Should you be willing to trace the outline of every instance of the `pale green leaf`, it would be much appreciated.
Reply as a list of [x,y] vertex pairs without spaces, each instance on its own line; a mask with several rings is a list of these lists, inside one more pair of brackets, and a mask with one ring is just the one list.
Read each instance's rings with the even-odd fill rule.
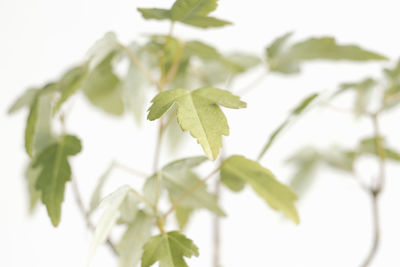
[[40,168],[40,173],[35,186],[41,193],[41,200],[46,206],[48,214],[54,226],[59,225],[61,214],[61,206],[64,199],[65,183],[71,179],[71,169],[67,157],[75,155],[81,151],[81,144],[79,139],[70,135],[64,135],[66,136],[61,136],[57,142],[50,145],[41,152],[38,155],[34,160],[32,167],[35,168]]
[[306,147],[298,151],[287,160],[287,163],[294,165],[294,171],[290,178],[290,186],[299,196],[303,195],[306,190],[311,186],[314,181],[315,176],[314,175],[318,166],[320,162],[320,153],[315,149],[310,147]]
[[138,8],[137,10],[142,14],[143,18],[147,19],[164,20],[170,20],[171,18],[171,14],[170,10],[166,9],[152,8]]
[[193,241],[189,239],[182,234],[176,231],[166,233],[151,237],[147,243],[143,247],[144,252],[142,256],[142,260],[141,267],[149,267],[159,261],[159,267],[188,267],[187,263],[185,262],[184,257],[188,258],[199,255],[198,249],[196,245],[194,245]]
[[36,207],[41,195],[40,191],[38,191],[35,187],[38,178],[40,173],[40,169],[36,168],[36,169],[32,167],[33,163],[31,162],[30,162],[26,169],[25,174],[27,185],[29,197],[29,212],[31,215]]
[[106,182],[110,176],[112,169],[113,171],[114,166],[112,163],[107,169],[101,176],[99,179],[94,191],[93,192],[91,197],[89,210],[88,212],[89,214],[93,212],[98,206],[102,198],[102,191],[104,186]]
[[227,180],[231,178],[235,179],[239,179],[250,185],[257,194],[266,201],[269,206],[274,209],[282,212],[293,221],[298,224],[299,222],[299,217],[294,203],[297,199],[296,194],[288,187],[278,181],[273,174],[273,173],[256,162],[248,159],[242,156],[232,156],[226,160],[221,167],[221,177]]
[[246,107],[246,103],[241,101],[238,97],[233,95],[229,92],[224,90],[209,87],[205,87],[190,92],[183,89],[175,89],[166,91],[159,94],[152,100],[153,105],[149,109],[148,120],[154,120],[160,117],[166,112],[175,104],[177,105],[177,120],[183,131],[188,129],[192,136],[196,138],[208,157],[213,160],[217,159],[222,143],[222,135],[229,135],[229,128],[225,116],[218,105],[236,109]]
[[36,124],[38,120],[39,104],[39,97],[37,96],[35,100],[33,102],[30,108],[26,124],[25,131],[25,149],[28,155],[31,157],[33,156],[34,142],[34,138],[35,134]]
[[27,107],[27,108],[31,107],[34,103],[40,90],[38,89],[27,89],[20,97],[19,96],[8,110],[8,114],[12,114],[18,111],[23,108]]
[[339,60],[358,61],[387,60],[386,57],[374,52],[369,51],[354,45],[342,45],[337,43],[335,39],[330,37],[312,38],[299,42],[289,47],[283,48],[291,34],[290,33],[279,38],[270,45],[266,50],[270,70],[287,74],[296,73],[300,71],[300,64],[307,61],[320,60],[331,60],[335,61]]
[[136,266],[140,261],[141,257],[143,253],[143,245],[147,242],[151,235],[151,229],[153,225],[153,220],[142,211],[139,211],[134,218],[132,222],[128,224],[127,228],[117,246],[117,249],[119,257],[119,267],[132,267]]
[[360,154],[370,154],[375,155],[380,157],[378,148],[377,150],[378,141],[380,146],[382,146],[383,154],[385,158],[386,159],[396,161],[400,161],[400,153],[392,149],[385,146],[384,138],[380,137],[372,137],[370,138],[366,138],[360,141],[358,152]]
[[[204,162],[208,158],[204,157],[190,157],[172,162],[161,169],[163,186],[168,190],[169,196],[172,202],[176,201],[189,190],[200,182],[200,180],[194,172],[194,168]],[[225,216],[224,211],[218,206],[217,199],[214,195],[208,192],[206,187],[204,184],[188,196],[180,203],[180,206],[193,209],[205,208],[220,216]]]
[[187,18],[187,19],[181,21],[182,23],[193,26],[201,28],[210,28],[227,26],[232,24],[231,22],[213,17],[209,16],[205,17],[200,16],[196,16],[196,17]]
[[190,208],[179,205],[176,209],[175,212],[176,218],[179,228],[179,229],[184,230],[188,223],[192,214],[193,214],[194,210],[193,208]]
[[92,104],[106,112],[113,115],[122,115],[124,111],[124,106],[121,89],[119,86],[120,82],[119,78],[113,73],[112,61],[115,55],[114,53],[110,54],[89,73],[87,77],[83,82],[82,89],[85,95],[89,100]]
[[96,226],[95,232],[89,248],[88,261],[88,265],[92,258],[96,249],[105,242],[107,238],[113,227],[116,223],[120,213],[120,207],[124,202],[127,196],[130,192],[130,186],[123,186],[118,189],[104,198],[100,204],[100,208],[104,208],[104,211],[101,216]]
[[117,51],[121,48],[118,42],[116,35],[112,32],[107,32],[101,39],[97,40],[93,46],[89,49],[87,53],[87,57],[89,60],[89,69],[91,70],[95,68],[105,60],[111,54],[112,54]]
[[213,47],[200,41],[190,41],[185,43],[183,52],[184,56],[190,57],[191,56],[196,56],[203,59],[220,59],[221,55],[216,48]]
[[206,16],[217,8],[217,4],[218,0],[176,0],[171,9],[171,18],[174,20],[185,20],[185,19],[197,16],[202,16],[202,17]]

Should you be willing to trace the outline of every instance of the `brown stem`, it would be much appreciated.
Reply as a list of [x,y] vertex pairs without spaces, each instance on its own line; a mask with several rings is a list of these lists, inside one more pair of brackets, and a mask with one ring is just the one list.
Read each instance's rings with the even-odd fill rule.
[[370,115],[373,125],[374,132],[376,143],[376,147],[377,153],[379,160],[379,174],[377,178],[376,183],[370,186],[370,192],[372,208],[373,226],[373,241],[372,246],[370,250],[362,264],[361,267],[365,267],[369,266],[375,257],[377,253],[380,243],[380,219],[379,206],[378,200],[383,188],[385,180],[385,155],[382,143],[379,125],[378,117],[379,113],[371,114]]
[[[87,228],[93,232],[94,232],[95,228],[94,224],[91,221],[89,214],[86,210],[83,203],[79,189],[76,181],[74,177],[71,177],[72,191],[76,202],[80,212],[85,221]],[[106,239],[106,243],[114,254],[118,255],[117,249],[116,248],[114,244],[109,237]]]
[[365,267],[369,266],[376,255],[380,244],[380,220],[379,211],[378,198],[379,194],[373,193],[371,193],[372,206],[373,224],[373,243],[371,248],[367,256],[361,265],[361,267]]

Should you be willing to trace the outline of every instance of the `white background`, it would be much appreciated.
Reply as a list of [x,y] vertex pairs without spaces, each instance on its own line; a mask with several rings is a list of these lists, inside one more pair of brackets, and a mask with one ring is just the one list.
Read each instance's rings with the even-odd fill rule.
[[[49,80],[58,77],[65,69],[83,58],[87,49],[107,31],[115,31],[121,41],[127,43],[145,32],[167,33],[168,23],[144,21],[136,11],[137,7],[169,7],[173,1],[83,0],[56,1],[44,0],[0,0],[0,212],[0,266],[60,267],[85,266],[91,234],[86,230],[68,186],[60,225],[56,230],[52,227],[43,207],[39,208],[33,217],[27,215],[27,194],[22,172],[28,159],[23,150],[23,134],[26,112],[8,118],[5,113],[12,101],[29,86],[42,85]],[[229,216],[223,220],[223,267],[259,266],[290,267],[330,266],[335,267],[358,266],[370,247],[372,239],[370,203],[367,196],[350,177],[343,176],[339,173],[326,170],[319,173],[316,184],[298,204],[302,224],[296,226],[271,210],[249,190],[239,195],[223,192],[223,205]],[[205,31],[177,25],[175,33],[183,38],[205,40],[225,51],[239,49],[260,54],[271,40],[288,31],[296,31],[296,40],[311,36],[333,35],[342,43],[356,43],[386,55],[394,61],[400,54],[398,1],[339,0],[335,1],[308,0],[294,1],[221,0],[216,16],[233,21],[235,26]],[[239,153],[254,158],[270,133],[284,118],[290,108],[309,92],[335,88],[340,81],[354,81],[369,75],[378,75],[384,63],[354,64],[345,63],[335,64],[318,63],[305,66],[301,75],[289,78],[271,75],[255,90],[243,98],[249,104],[246,110],[226,111],[231,128],[231,135],[225,139],[227,154]],[[111,160],[115,159],[147,172],[151,170],[156,124],[145,120],[138,130],[131,116],[115,119],[89,106],[85,99],[79,96],[68,122],[68,129],[83,139],[84,152],[72,161],[86,204],[96,180],[107,167]],[[354,147],[358,137],[368,135],[372,130],[369,120],[355,120],[347,115],[320,109],[310,113],[277,141],[262,163],[269,168],[283,181],[287,180],[292,170],[282,162],[293,152],[304,144],[312,144],[323,148],[334,142]],[[382,210],[382,245],[373,266],[399,266],[400,228],[399,204],[400,198],[399,166],[389,165],[386,187],[380,203]],[[210,236],[211,219],[207,212],[198,212],[186,234],[200,247],[200,257],[188,261],[191,267],[210,266],[212,251]],[[385,118],[381,126],[391,145],[400,150],[398,112]],[[105,246],[97,252],[92,266],[117,266],[113,256]],[[137,186],[142,183],[121,172],[115,172],[107,191],[127,182]],[[173,158],[201,154],[201,148],[189,137],[186,144]],[[369,161],[356,167],[367,181],[376,173],[376,166]],[[258,74],[253,72],[248,79],[234,85],[238,88]]]

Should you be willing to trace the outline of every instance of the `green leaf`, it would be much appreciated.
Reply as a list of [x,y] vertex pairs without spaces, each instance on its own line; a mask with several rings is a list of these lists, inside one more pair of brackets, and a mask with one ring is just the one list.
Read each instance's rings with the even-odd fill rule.
[[54,107],[54,113],[57,113],[63,104],[74,94],[81,88],[83,81],[87,74],[88,68],[88,64],[83,64],[85,65],[80,65],[73,68],[67,71],[57,83],[57,89],[61,94],[61,95]]
[[25,130],[25,149],[28,155],[31,157],[33,156],[34,140],[36,126],[37,120],[38,122],[39,102],[39,97],[37,96],[33,102],[30,109],[27,120]]
[[292,122],[305,111],[308,106],[320,95],[316,93],[314,93],[302,100],[291,112],[284,122],[279,125],[272,133],[269,138],[267,142],[264,146],[259,155],[257,159],[258,161],[262,159],[262,158],[272,145],[275,140],[284,129],[286,129],[287,125]]
[[221,177],[226,180],[231,179],[241,180],[252,187],[252,188],[260,197],[264,199],[271,208],[282,212],[293,221],[298,224],[299,222],[299,217],[296,209],[294,203],[297,198],[296,194],[288,187],[279,182],[275,177],[272,172],[262,166],[258,163],[241,156],[236,155],[228,158],[221,167]]
[[25,177],[26,179],[29,196],[29,213],[32,214],[37,205],[38,202],[41,196],[41,193],[35,187],[36,183],[40,173],[40,169],[36,168],[37,169],[33,168],[33,162],[31,161],[27,167],[25,173]]
[[206,16],[217,8],[217,4],[218,0],[176,0],[171,9],[171,16],[173,20],[182,20],[193,17],[200,16]]
[[71,169],[67,157],[75,155],[81,151],[81,144],[79,139],[70,135],[64,135],[66,136],[61,136],[57,142],[50,145],[41,152],[38,155],[34,160],[32,167],[35,168],[40,168],[40,173],[35,186],[41,193],[41,200],[46,206],[48,214],[54,226],[58,226],[61,215],[61,206],[64,199],[65,183],[71,179]]
[[111,53],[88,74],[87,78],[83,81],[82,89],[85,95],[93,105],[112,115],[122,115],[124,111],[124,105],[122,97],[122,93],[120,87],[120,81],[118,77],[113,73],[112,61],[115,55],[114,53]]
[[195,209],[191,208],[184,207],[180,205],[176,208],[175,212],[176,218],[179,228],[179,229],[184,230],[188,223],[190,218],[194,211],[194,210]]
[[384,154],[385,158],[389,160],[398,161],[400,161],[400,153],[396,151],[385,146],[383,137],[372,137],[370,138],[366,138],[360,141],[358,152],[360,154],[370,154],[374,155],[379,156],[379,152],[377,148],[377,142],[379,142],[382,147]]
[[219,27],[225,26],[231,24],[230,22],[209,16],[207,15],[216,9],[218,0],[177,0],[170,9],[148,8],[138,8],[138,10],[142,15],[144,19],[166,20],[175,21],[183,23],[189,25],[202,28]]
[[194,17],[188,18],[182,21],[181,22],[185,24],[201,28],[208,28],[221,27],[229,25],[232,25],[232,23],[228,21],[209,16],[207,17],[198,16]]
[[30,108],[34,103],[40,90],[38,89],[27,89],[20,97],[19,96],[8,110],[8,114],[12,114],[16,112],[25,107]]
[[151,229],[153,225],[153,220],[142,211],[139,211],[136,215],[133,220],[128,226],[117,246],[117,249],[119,257],[119,267],[130,267],[137,266],[140,260],[143,253],[143,245],[147,242],[151,235]]
[[243,73],[261,64],[261,59],[258,57],[251,54],[239,52],[235,52],[235,53],[228,54],[224,59],[224,63],[230,70],[233,74],[236,74]]
[[138,8],[137,10],[142,14],[143,18],[147,19],[164,20],[170,20],[171,18],[171,14],[170,10],[166,9],[152,8]]
[[185,262],[184,257],[188,258],[199,255],[198,249],[196,245],[194,245],[193,241],[187,238],[182,234],[176,231],[172,231],[167,233],[151,237],[147,243],[143,247],[144,251],[142,259],[141,267],[149,267],[158,262],[160,267],[188,267],[187,263]]
[[209,45],[199,41],[190,41],[185,43],[183,52],[184,56],[188,57],[192,56],[196,56],[202,59],[220,59],[221,55],[216,48],[213,47]]
[[388,60],[385,56],[366,50],[354,45],[345,45],[337,44],[336,40],[330,37],[312,38],[299,42],[285,49],[284,46],[291,35],[290,33],[279,38],[275,41],[266,49],[270,71],[280,72],[286,74],[298,73],[300,70],[300,64],[307,61],[320,60],[331,60],[335,61],[340,60],[359,61],[382,60]]
[[[189,190],[200,182],[198,176],[194,173],[193,169],[202,163],[208,158],[204,157],[191,157],[174,161],[163,167],[161,171],[163,184],[168,191],[172,202],[176,201]],[[199,188],[181,202],[179,206],[192,209],[205,208],[220,216],[225,216],[224,211],[218,206],[217,199],[214,195],[208,192],[205,185]]]
[[89,49],[87,53],[87,57],[89,60],[89,69],[91,70],[95,68],[109,57],[110,54],[114,54],[116,52],[120,50],[121,46],[120,46],[116,36],[113,32],[107,32],[101,39],[97,40],[93,46]]
[[131,190],[129,186],[123,186],[118,189],[104,198],[100,204],[100,208],[104,208],[104,211],[99,220],[96,227],[92,241],[89,248],[88,263],[89,263],[93,256],[95,251],[99,246],[105,242],[114,225],[115,225],[120,214],[120,209],[125,201],[129,194],[132,194]]
[[47,92],[54,89],[54,84],[48,84],[43,88],[38,91],[36,95],[31,104],[29,112],[27,119],[25,130],[25,148],[28,155],[32,157],[39,152],[51,142],[53,138],[51,130],[52,108],[52,97]]
[[241,101],[238,97],[231,94],[230,92],[215,88],[209,87],[205,87],[190,92],[183,89],[175,89],[166,91],[158,94],[152,101],[152,105],[149,109],[148,120],[154,120],[159,118],[175,104],[177,105],[177,120],[183,131],[188,129],[192,136],[196,138],[211,161],[216,159],[222,145],[222,135],[229,135],[229,128],[225,116],[218,105],[235,109],[246,107],[246,103]]

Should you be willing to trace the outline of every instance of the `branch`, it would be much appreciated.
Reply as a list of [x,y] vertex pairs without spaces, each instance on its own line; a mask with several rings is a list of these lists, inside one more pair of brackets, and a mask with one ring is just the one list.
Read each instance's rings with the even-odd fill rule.
[[378,200],[383,188],[385,180],[385,155],[383,147],[381,141],[380,137],[381,137],[379,125],[378,118],[379,113],[375,113],[370,115],[373,124],[374,134],[376,138],[376,146],[377,152],[379,159],[379,174],[377,178],[376,184],[370,186],[370,193],[372,205],[373,225],[373,243],[371,248],[365,259],[360,267],[366,267],[370,265],[377,253],[380,243],[380,223],[379,202]]

